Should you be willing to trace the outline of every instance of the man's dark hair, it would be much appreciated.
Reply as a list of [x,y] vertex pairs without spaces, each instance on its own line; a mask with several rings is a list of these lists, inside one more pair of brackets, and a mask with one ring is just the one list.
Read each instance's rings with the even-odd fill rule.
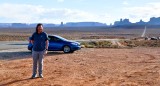
[[38,33],[38,28],[39,26],[43,26],[43,24],[42,23],[38,23],[36,27],[36,33]]

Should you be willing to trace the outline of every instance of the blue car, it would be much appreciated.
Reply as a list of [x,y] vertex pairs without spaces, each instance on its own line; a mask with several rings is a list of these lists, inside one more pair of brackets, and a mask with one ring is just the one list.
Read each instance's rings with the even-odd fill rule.
[[[80,43],[78,42],[73,41],[69,40],[66,39],[60,36],[56,35],[49,35],[48,38],[49,38],[49,42],[48,51],[63,51],[65,53],[72,53],[77,50],[80,50],[81,48]],[[29,39],[28,50],[32,50],[33,45],[31,43],[30,37]]]

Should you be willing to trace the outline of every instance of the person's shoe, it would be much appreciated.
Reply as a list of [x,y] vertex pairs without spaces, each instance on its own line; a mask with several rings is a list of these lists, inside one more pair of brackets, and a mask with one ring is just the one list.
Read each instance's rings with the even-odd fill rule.
[[43,75],[41,74],[39,74],[39,78],[43,78]]
[[31,80],[32,79],[36,78],[36,74],[34,74],[31,76]]

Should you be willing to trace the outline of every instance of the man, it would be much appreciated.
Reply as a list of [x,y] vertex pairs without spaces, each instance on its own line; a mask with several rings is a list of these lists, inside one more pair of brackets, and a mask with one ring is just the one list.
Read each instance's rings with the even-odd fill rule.
[[32,77],[30,78],[33,78],[31,79],[36,78],[37,74],[37,64],[38,62],[38,67],[39,77],[42,78],[43,78],[43,73],[42,75],[43,71],[43,62],[44,54],[47,54],[48,46],[48,37],[47,33],[43,32],[43,25],[39,23],[40,24],[37,24],[36,28],[36,32],[34,32],[31,38],[31,42],[33,45],[32,51],[33,63],[33,70]]

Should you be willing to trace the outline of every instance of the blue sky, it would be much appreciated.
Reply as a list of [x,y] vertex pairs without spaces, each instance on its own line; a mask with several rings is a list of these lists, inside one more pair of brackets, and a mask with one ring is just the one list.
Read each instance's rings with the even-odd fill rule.
[[82,21],[89,22],[91,21],[96,22],[108,23],[107,24],[113,23],[121,18],[129,18],[131,22],[137,22],[141,19],[148,22],[150,17],[160,17],[160,1],[158,0],[0,0],[0,23],[11,23],[15,22],[28,23],[36,23],[40,22],[45,23],[57,23],[57,24],[61,22],[84,22]]

